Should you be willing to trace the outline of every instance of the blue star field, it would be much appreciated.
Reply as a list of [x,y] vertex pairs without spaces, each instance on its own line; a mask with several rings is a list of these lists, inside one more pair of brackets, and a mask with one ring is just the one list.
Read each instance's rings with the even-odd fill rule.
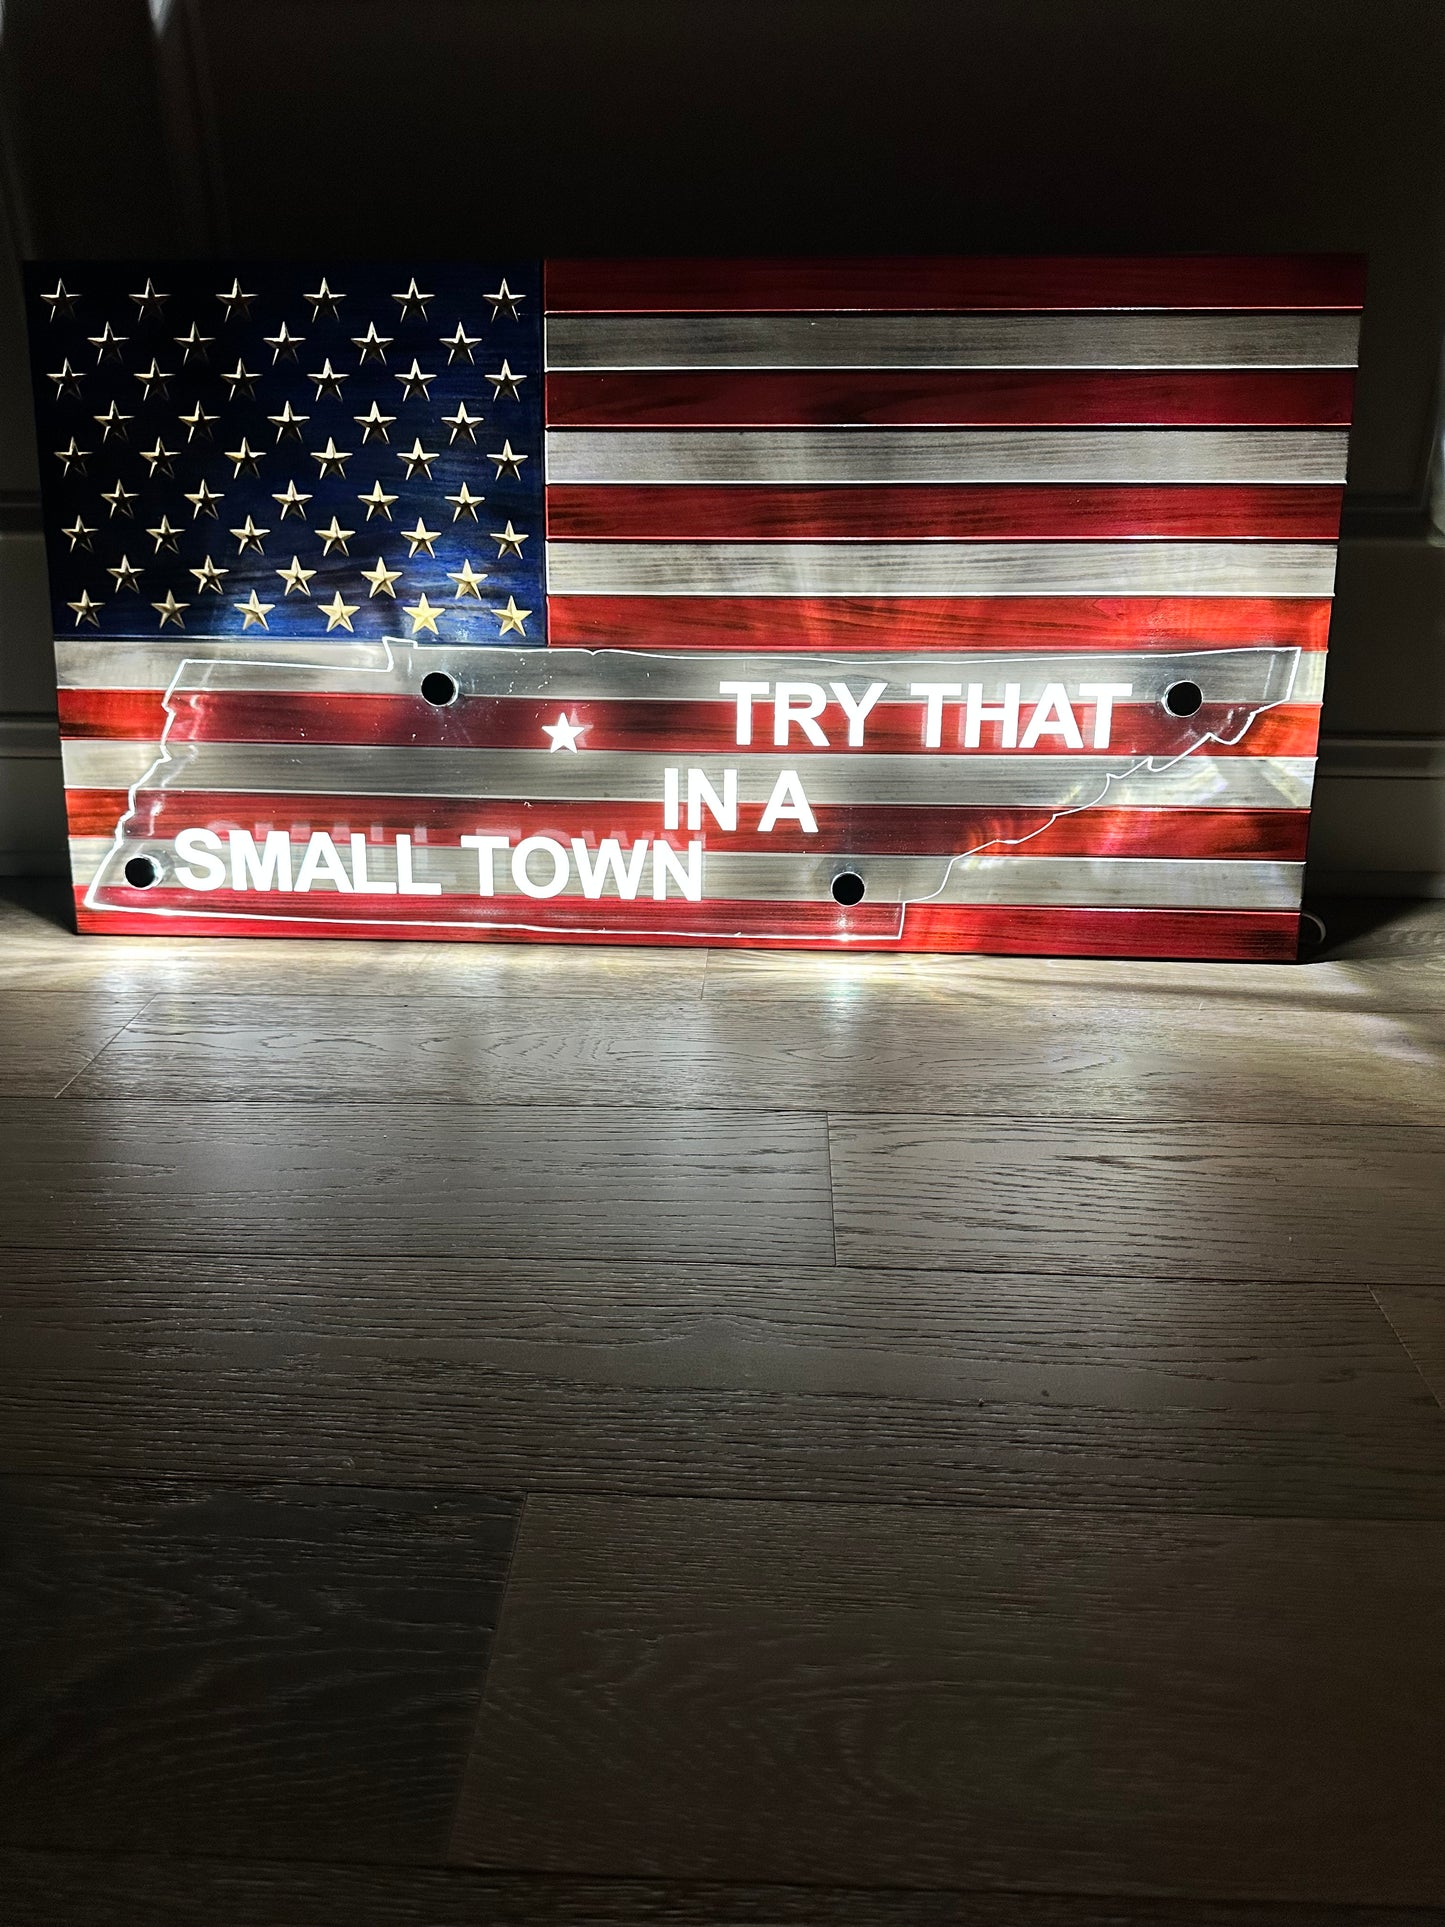
[[534,645],[546,642],[540,263],[287,265],[47,263],[26,271],[55,634],[79,638],[282,637],[336,643],[385,637],[415,644]]

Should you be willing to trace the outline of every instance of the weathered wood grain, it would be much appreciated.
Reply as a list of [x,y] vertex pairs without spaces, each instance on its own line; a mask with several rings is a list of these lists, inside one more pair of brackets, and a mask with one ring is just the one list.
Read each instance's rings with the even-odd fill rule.
[[166,1473],[212,1481],[280,1477],[446,1487],[695,1493],[700,1495],[1212,1511],[1292,1516],[1445,1517],[1445,1420],[1364,1287],[1188,1283],[681,1264],[511,1264],[488,1259],[426,1261],[30,1251],[10,1252],[0,1376],[0,1470],[109,1476]]
[[516,1504],[475,1495],[365,1491],[358,1487],[201,1490],[173,1484],[0,1480],[0,1636],[7,1679],[0,1701],[0,1838],[8,1845],[349,1857],[362,1861],[435,1859],[445,1841],[457,1770],[465,1752],[515,1530]]
[[[1439,1064],[1445,929],[1439,908],[1334,922],[1328,961],[1290,969],[993,959],[808,958],[552,948],[79,941],[43,918],[34,891],[0,900],[0,1495],[0,1911],[34,1927],[460,1922],[854,1923],[895,1927],[1415,1927],[1442,1907],[1438,1741],[1445,1465],[1445,1347],[1436,1306],[1445,1195]],[[512,1513],[489,1493],[536,1494],[456,1842],[492,1869],[435,1870],[484,1666]]]
[[1386,906],[1375,922],[1355,903],[1339,910],[1327,904],[1320,906],[1332,936],[1322,947],[1308,924],[1302,962],[1295,964],[1208,963],[1114,959],[863,954],[836,957],[800,952],[732,950],[709,953],[705,991],[707,999],[882,996],[887,1002],[1008,1006],[1011,1014],[1045,1001],[1098,1008],[1101,997],[1177,1019],[1223,999],[1231,1009],[1301,1015],[1339,1010],[1396,1012],[1445,1009],[1445,905]]
[[358,1866],[342,1863],[0,1850],[0,1888],[27,1927],[197,1927],[357,1927],[644,1927],[937,1927],[1439,1927],[1436,1910],[1409,1908],[1317,1908],[1265,1902],[1239,1904],[1017,1892],[913,1892],[835,1887],[593,1880],[483,1873],[461,1868]]
[[629,1258],[660,1251],[756,1262],[831,1262],[832,1248],[825,1125],[821,1118],[757,1112],[532,1108],[237,1105],[16,1100],[0,1119],[0,1244],[70,1248],[372,1253]]
[[599,998],[593,1008],[562,998],[497,999],[161,994],[68,1085],[67,1096],[169,1098],[192,1102],[262,1099],[504,1103],[715,1106],[1043,1117],[1289,1122],[1305,1115],[1317,1121],[1445,1124],[1445,1013],[1305,1011],[1195,994],[1163,1004],[1130,998],[1057,1001],[1013,994],[976,995],[942,1010],[930,999],[897,999],[882,990],[770,1000]]
[[1139,1275],[1419,1283],[1438,1278],[1445,1239],[1445,1133],[1438,1129],[1243,1124],[1027,1123],[990,1119],[836,1116],[829,1120],[838,1262]]
[[75,935],[68,886],[58,881],[0,880],[0,989],[83,987],[99,981],[123,991],[188,990],[215,997],[246,994],[291,995],[317,991],[360,999],[380,992],[486,998],[544,995],[597,1000],[625,997],[672,1002],[700,996],[705,967],[705,951],[511,944],[289,942],[227,938],[116,938]]
[[454,1833],[453,1857],[466,1864],[584,1874],[929,1887],[961,1885],[1427,1906],[1445,1903],[1445,1775],[1436,1714],[1445,1685],[1445,1528],[1368,1523],[1103,1518],[885,1508],[543,1498],[527,1506]]

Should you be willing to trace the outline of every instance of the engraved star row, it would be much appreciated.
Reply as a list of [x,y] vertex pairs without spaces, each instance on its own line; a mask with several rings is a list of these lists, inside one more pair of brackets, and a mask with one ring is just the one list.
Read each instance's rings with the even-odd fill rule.
[[[403,613],[410,619],[412,637],[425,633],[438,635],[438,619],[447,612],[447,603],[432,603],[423,591],[415,604],[402,604]],[[477,571],[468,556],[459,571],[447,571],[448,578],[455,582],[454,603],[470,597],[480,602],[486,571]],[[373,568],[359,571],[373,598],[382,593],[396,601],[396,585],[403,572],[389,568],[379,555]],[[352,619],[362,604],[347,604],[338,588],[331,602],[314,605],[327,619],[327,634],[339,627],[354,633]],[[499,620],[499,638],[513,632],[526,637],[526,621],[534,611],[520,608],[510,593],[503,608],[491,607],[489,612]],[[254,626],[269,630],[268,616],[278,605],[261,601],[254,587],[246,600],[231,604],[243,616],[242,633]],[[310,598],[310,580],[318,570],[305,568],[294,554],[289,568],[275,570],[285,585],[286,598],[295,592]],[[159,628],[184,628],[183,612],[192,606],[168,589],[164,599],[150,604],[159,614]],[[214,563],[208,554],[202,566],[188,570],[197,579],[198,591],[224,594],[221,578],[231,571]],[[79,598],[66,604],[75,614],[77,628],[84,622],[99,627],[97,611],[104,605],[83,590]],[[142,571],[123,556],[119,565],[108,570],[120,587],[139,593],[138,580]]]
[[[183,498],[192,504],[193,522],[203,514],[219,520],[217,504],[225,498],[225,492],[212,489],[202,478],[195,491],[183,491]],[[453,506],[453,523],[466,516],[476,523],[478,509],[486,500],[485,494],[473,493],[464,481],[455,492],[441,498]],[[391,509],[400,497],[386,491],[378,477],[369,491],[358,493],[356,499],[367,507],[367,522],[378,512],[390,523]],[[305,504],[314,499],[309,492],[299,491],[292,477],[284,491],[272,492],[283,521],[293,512],[306,523]],[[118,481],[113,490],[101,491],[101,499],[109,503],[111,518],[119,513],[133,520],[138,491],[129,491]],[[86,523],[78,512],[73,522],[60,528],[73,554],[77,547],[93,550],[92,538],[99,526]],[[265,553],[259,538],[271,533],[269,528],[256,528],[249,513],[243,526],[230,531],[238,542],[238,553],[254,546],[256,553]],[[156,553],[164,547],[175,550],[181,530],[163,514],[159,524],[145,529],[154,539]],[[330,530],[318,528],[315,533],[327,543],[326,554],[336,542],[346,554],[345,539],[356,531],[340,529],[333,513]],[[506,468],[527,458],[513,455],[509,461],[499,461],[498,476]],[[420,515],[413,533],[419,542],[426,540]],[[493,539],[504,540],[495,531]]]
[[[390,379],[404,386],[403,401],[426,401],[436,374],[425,369],[413,354],[411,367]],[[352,379],[343,368],[333,368],[329,354],[319,368],[313,368],[305,379],[316,384],[316,402],[329,392],[335,401],[341,401],[341,384]],[[498,402],[505,388],[509,401],[521,401],[517,388],[529,379],[523,374],[513,374],[511,362],[504,356],[500,367],[481,377],[484,382],[491,382],[491,399]],[[235,367],[222,369],[222,382],[229,382],[231,402],[242,392],[253,402],[260,374],[237,356]],[[135,378],[145,390],[142,401],[150,401],[150,389],[157,386],[163,396],[170,397],[170,384],[175,378],[175,369],[162,367],[152,354],[148,368],[141,368]],[[56,402],[68,391],[78,400],[84,375],[67,357],[59,368],[51,368],[45,382],[56,382]],[[103,413],[93,417],[100,426],[100,439],[108,442],[113,435],[125,442],[125,424],[136,419],[132,414],[122,414],[117,400]],[[190,441],[198,435],[210,440],[210,425],[221,417],[208,413],[197,403],[191,413],[177,416]],[[267,414],[266,421],[278,423],[276,441],[289,432],[301,438],[301,423],[310,420],[309,414],[297,414],[288,402],[281,414]],[[396,422],[396,414],[381,414],[377,403],[373,403],[369,414],[355,414],[352,419],[363,427],[370,422]],[[480,413],[469,416],[461,406],[457,415],[443,414],[442,422],[481,422]],[[477,343],[479,335],[467,335],[468,343]],[[389,341],[389,335],[378,335],[378,341]],[[89,455],[89,449],[83,449],[83,455]],[[443,334],[443,344],[450,340]]]
[[[399,304],[401,321],[428,318],[428,305],[438,298],[435,293],[420,291],[413,275],[406,290],[391,296]],[[302,298],[311,303],[313,324],[325,309],[329,318],[339,319],[340,304],[348,298],[344,291],[332,291],[324,275],[317,290],[304,293]],[[254,291],[243,291],[239,278],[234,277],[230,290],[216,292],[215,299],[226,308],[224,320],[229,324],[236,312],[249,319],[250,305],[257,297]],[[60,277],[54,290],[40,295],[49,308],[49,320],[73,316],[77,302],[84,298],[78,291],[69,290]],[[497,289],[482,296],[492,304],[492,320],[495,324],[504,309],[511,320],[519,320],[519,309],[526,296],[512,292],[504,276]],[[137,306],[139,320],[159,315],[171,295],[156,289],[153,279],[147,276],[145,289],[129,297]]]
[[[483,414],[471,412],[463,400],[453,415],[441,415],[440,422],[450,427],[448,446],[454,446],[459,438],[476,447],[476,428],[484,422]],[[376,439],[390,446],[388,429],[398,417],[383,413],[374,399],[368,412],[352,418],[363,431],[363,446]],[[345,463],[353,458],[353,451],[338,449],[333,436],[328,436],[325,449],[308,451],[323,478],[330,473],[345,478]],[[233,479],[246,472],[259,476],[259,464],[272,450],[253,448],[244,434],[237,449],[221,451],[233,464]],[[406,464],[408,481],[419,472],[431,480],[431,465],[442,451],[425,449],[418,435],[409,451],[396,450],[397,459]],[[135,417],[122,413],[113,399],[108,410],[93,417],[102,430],[102,447],[114,436],[120,442],[128,441],[127,426]],[[266,417],[276,428],[276,444],[287,438],[302,440],[301,428],[311,417],[296,412],[288,399],[280,413]],[[166,447],[158,434],[154,447],[137,451],[153,477],[160,473],[174,477],[172,462],[181,449]],[[204,440],[212,440],[211,425],[220,418],[205,411],[199,401],[190,412],[177,415],[190,443],[198,433]],[[73,433],[66,447],[52,451],[67,477],[73,469],[83,475],[93,450],[79,446]],[[501,450],[486,452],[486,459],[497,464],[497,478],[508,470],[520,481],[520,465],[530,457],[513,449],[507,437]],[[513,374],[504,359],[501,371],[485,378],[514,388],[527,377]]]

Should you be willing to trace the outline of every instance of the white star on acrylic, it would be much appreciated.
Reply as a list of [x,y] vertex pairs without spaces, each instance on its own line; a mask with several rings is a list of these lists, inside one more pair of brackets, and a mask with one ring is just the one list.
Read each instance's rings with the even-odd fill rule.
[[551,753],[564,749],[577,753],[578,739],[588,726],[576,724],[562,711],[554,724],[541,726],[551,740]]

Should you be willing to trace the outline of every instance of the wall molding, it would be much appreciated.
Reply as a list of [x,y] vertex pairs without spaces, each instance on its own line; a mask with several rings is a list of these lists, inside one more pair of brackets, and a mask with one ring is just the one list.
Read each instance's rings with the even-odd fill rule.
[[0,714],[0,757],[39,757],[59,762],[60,756],[57,716],[48,714]]
[[1445,781],[1445,736],[1426,735],[1331,733],[1322,736],[1316,780],[1355,780],[1364,779]]

